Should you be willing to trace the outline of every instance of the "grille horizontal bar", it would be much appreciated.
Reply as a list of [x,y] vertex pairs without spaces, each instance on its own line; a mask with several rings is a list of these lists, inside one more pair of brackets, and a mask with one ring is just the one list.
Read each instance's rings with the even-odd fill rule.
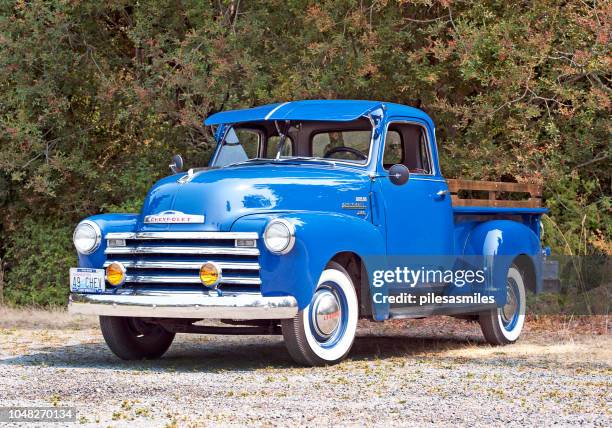
[[[105,249],[106,258],[105,267],[114,262],[122,263],[127,270],[125,282],[137,288],[153,289],[165,286],[180,289],[200,289],[202,285],[198,272],[204,262],[213,261],[218,264],[222,272],[219,286],[220,290],[246,292],[259,291],[261,280],[259,276],[261,270],[258,258],[260,252],[256,245],[259,237],[257,232],[185,232],[155,231],[149,232],[110,233],[104,237],[112,245]],[[250,240],[253,247],[239,247],[239,240]],[[124,240],[124,246],[118,246],[110,240]]]
[[252,239],[257,240],[259,235],[255,232],[141,232],[133,233],[110,233],[106,234],[105,239],[137,239],[141,240],[152,239],[176,239],[187,240],[210,239],[243,239],[247,240]]
[[107,247],[104,254],[132,254],[136,255],[141,254],[183,254],[206,255],[230,255],[253,256],[257,256],[260,254],[258,249],[254,248],[218,247],[207,247],[199,246],[187,247],[159,246],[151,246],[140,245],[133,247]]
[[[126,261],[116,260],[118,262],[123,264],[126,268],[149,269],[176,269],[199,270],[203,263],[203,262],[168,261],[153,261],[149,260],[143,261]],[[222,270],[226,269],[233,270],[243,270],[256,271],[260,269],[259,263],[235,262],[215,262],[220,266]],[[110,260],[104,263],[104,267],[106,267],[115,261],[115,260]]]
[[[175,284],[201,284],[201,279],[197,276],[172,276],[150,275],[126,275],[126,282],[131,283],[152,283]],[[260,278],[234,277],[222,277],[219,283],[224,284],[247,285],[260,285],[261,283]]]

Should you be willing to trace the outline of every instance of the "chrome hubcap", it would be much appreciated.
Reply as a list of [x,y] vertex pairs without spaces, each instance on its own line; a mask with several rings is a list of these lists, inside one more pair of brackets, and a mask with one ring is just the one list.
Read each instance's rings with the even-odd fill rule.
[[511,284],[507,284],[507,289],[506,304],[502,307],[501,314],[502,320],[505,324],[509,324],[513,319],[518,308],[518,298],[516,295],[514,288]]
[[311,312],[312,322],[318,334],[324,337],[330,337],[337,329],[340,323],[341,317],[341,308],[337,297],[330,289],[321,289],[315,295],[313,301],[313,307]]

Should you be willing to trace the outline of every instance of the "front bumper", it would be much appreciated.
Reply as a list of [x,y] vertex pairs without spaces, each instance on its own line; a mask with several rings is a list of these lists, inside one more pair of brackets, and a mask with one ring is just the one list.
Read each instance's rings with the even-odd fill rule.
[[70,314],[137,317],[171,318],[248,320],[253,319],[286,319],[293,318],[298,312],[297,300],[291,296],[285,296],[265,297],[258,293],[248,293],[230,294],[219,296],[210,295],[199,292],[185,292],[150,290],[139,290],[129,294],[80,294],[74,293],[70,294],[68,310]]

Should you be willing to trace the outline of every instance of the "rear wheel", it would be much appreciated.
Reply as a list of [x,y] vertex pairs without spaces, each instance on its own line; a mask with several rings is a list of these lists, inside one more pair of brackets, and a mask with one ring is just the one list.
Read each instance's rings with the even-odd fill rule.
[[516,265],[512,265],[508,271],[506,281],[506,301],[505,305],[480,314],[479,320],[484,336],[488,343],[495,345],[503,345],[515,342],[519,337],[524,326],[526,309],[526,297],[524,277]]
[[290,354],[295,361],[301,364],[310,366],[335,364],[344,359],[351,349],[355,336],[358,317],[358,301],[354,285],[348,272],[338,263],[331,262],[322,274],[310,304],[302,310],[292,319],[282,320],[282,330],[286,346]]
[[174,333],[169,332],[159,325],[148,323],[139,318],[123,317],[116,317],[100,316],[100,324],[102,333],[105,340],[112,352],[120,358],[126,360],[155,359],[161,357],[167,350],[170,346],[175,336]]

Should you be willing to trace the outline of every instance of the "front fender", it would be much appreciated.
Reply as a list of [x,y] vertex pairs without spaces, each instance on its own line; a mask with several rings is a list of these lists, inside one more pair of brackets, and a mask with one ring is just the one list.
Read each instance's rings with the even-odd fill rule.
[[77,252],[78,256],[78,263],[79,267],[90,268],[102,268],[105,260],[104,252],[106,248],[106,241],[104,238],[108,233],[121,232],[131,232],[135,231],[136,226],[139,214],[101,214],[88,217],[87,220],[93,221],[100,227],[102,235],[102,242],[96,251],[88,255],[84,255]]
[[[353,252],[365,261],[369,255],[380,255],[385,253],[384,237],[379,229],[363,219],[336,213],[322,212],[293,212],[281,214],[252,214],[239,219],[232,225],[232,231],[257,231],[261,238],[258,242],[260,257],[262,292],[263,296],[292,295],[297,299],[300,310],[305,308],[310,302],[319,278],[327,263],[339,252]],[[276,217],[286,219],[294,224],[296,231],[295,247],[286,255],[276,255],[269,252],[265,246],[263,239],[263,232],[268,221]]]

